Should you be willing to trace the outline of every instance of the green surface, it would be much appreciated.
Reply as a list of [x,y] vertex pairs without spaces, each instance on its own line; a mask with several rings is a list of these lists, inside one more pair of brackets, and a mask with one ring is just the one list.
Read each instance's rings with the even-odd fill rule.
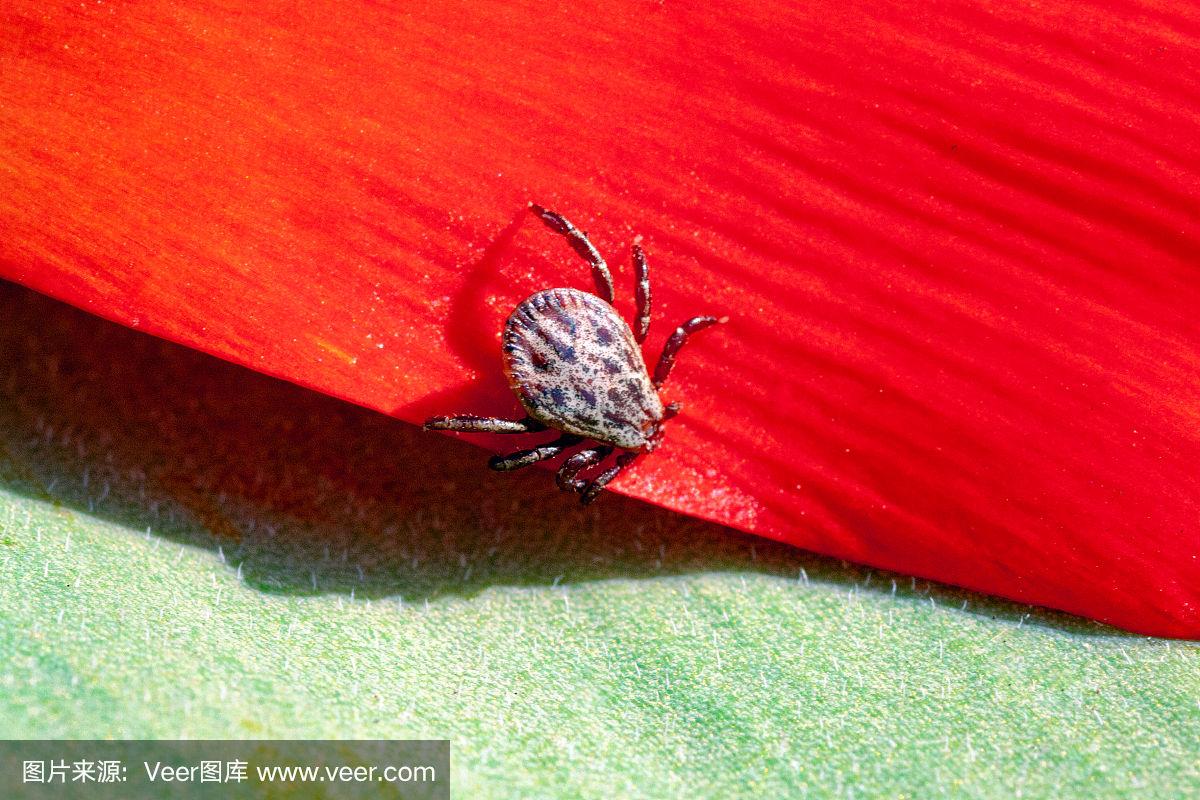
[[1175,798],[1200,795],[1200,654],[1195,644],[1135,637],[1080,620],[832,562],[610,496],[586,514],[554,491],[546,473],[492,476],[472,448],[93,319],[21,290],[0,284],[0,651],[0,732],[11,737],[427,737],[452,739],[455,792],[460,797],[1071,797],[1126,796]]

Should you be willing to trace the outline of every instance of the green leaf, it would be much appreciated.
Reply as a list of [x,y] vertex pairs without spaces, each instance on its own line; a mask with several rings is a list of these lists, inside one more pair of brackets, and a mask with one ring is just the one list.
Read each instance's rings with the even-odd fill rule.
[[0,290],[0,483],[0,731],[11,737],[426,737],[451,739],[456,797],[760,796],[1181,797],[1200,792],[1200,654],[1194,644],[1133,636],[1069,617],[824,560],[613,496],[584,512],[555,492],[547,474],[490,475],[475,448],[432,438],[400,423],[88,317],[20,290]]

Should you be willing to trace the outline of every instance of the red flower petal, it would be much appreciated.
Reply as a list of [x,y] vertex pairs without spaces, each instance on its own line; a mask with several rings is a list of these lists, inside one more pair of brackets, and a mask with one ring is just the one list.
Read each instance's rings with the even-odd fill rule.
[[1048,8],[971,3],[714,3],[699,7],[612,0],[596,8],[491,2],[345,6],[135,4],[9,5],[0,52],[2,274],[110,318],[417,423],[432,412],[517,412],[499,371],[497,335],[505,314],[531,291],[556,285],[591,286],[586,267],[523,210],[531,199],[563,212],[588,231],[617,268],[621,310],[630,311],[629,241],[642,234],[655,272],[656,320],[647,352],[656,354],[671,326],[696,312],[730,314],[731,324],[699,335],[683,354],[668,393],[685,404],[662,449],[617,484],[625,493],[815,550],[1071,611],[1148,633],[1200,637],[1200,427],[1197,266],[1200,25],[1196,9],[1175,4],[1061,3]]

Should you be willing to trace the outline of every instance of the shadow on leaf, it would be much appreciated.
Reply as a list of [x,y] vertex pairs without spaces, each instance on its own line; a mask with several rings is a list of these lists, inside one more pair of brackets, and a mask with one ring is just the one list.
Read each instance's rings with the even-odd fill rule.
[[159,537],[212,551],[251,586],[263,592],[297,594],[333,593],[420,602],[447,596],[470,597],[495,586],[543,586],[607,579],[637,580],[702,572],[740,572],[841,584],[849,591],[896,593],[898,602],[928,602],[1072,633],[1125,635],[1101,624],[825,559],[613,494],[584,510],[573,497],[558,493],[546,471],[498,475],[485,469],[486,454],[472,445],[425,433],[410,425],[96,318],[12,284],[0,285],[0,453],[0,486]]

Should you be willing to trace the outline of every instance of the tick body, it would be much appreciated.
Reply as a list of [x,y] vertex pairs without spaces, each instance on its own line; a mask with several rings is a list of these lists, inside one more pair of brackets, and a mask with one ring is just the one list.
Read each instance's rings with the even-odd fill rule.
[[652,383],[631,329],[609,304],[593,295],[573,289],[561,288],[540,291],[519,305],[506,322],[503,339],[504,368],[509,384],[530,417],[548,427],[633,451],[653,450],[654,436],[664,418],[664,407]]
[[[563,461],[556,479],[562,490],[578,492],[584,505],[591,503],[611,480],[641,454],[653,451],[661,439],[663,423],[680,410],[678,404],[663,405],[658,393],[670,372],[678,352],[692,332],[727,320],[709,316],[695,317],[678,327],[666,344],[652,378],[639,348],[649,329],[651,299],[647,260],[637,244],[632,246],[637,285],[637,319],[633,330],[612,308],[613,282],[606,263],[584,234],[562,216],[532,204],[530,208],[549,228],[564,236],[575,251],[591,265],[597,295],[563,287],[539,291],[520,304],[509,317],[503,331],[503,365],[509,385],[528,415],[522,420],[508,420],[467,415],[435,417],[426,422],[425,429],[468,432],[523,433],[553,429],[562,433],[556,440],[489,461],[490,468],[502,471],[520,468],[553,457],[588,440],[593,443]],[[612,466],[585,480],[580,474],[598,469],[615,449],[623,450]]]

